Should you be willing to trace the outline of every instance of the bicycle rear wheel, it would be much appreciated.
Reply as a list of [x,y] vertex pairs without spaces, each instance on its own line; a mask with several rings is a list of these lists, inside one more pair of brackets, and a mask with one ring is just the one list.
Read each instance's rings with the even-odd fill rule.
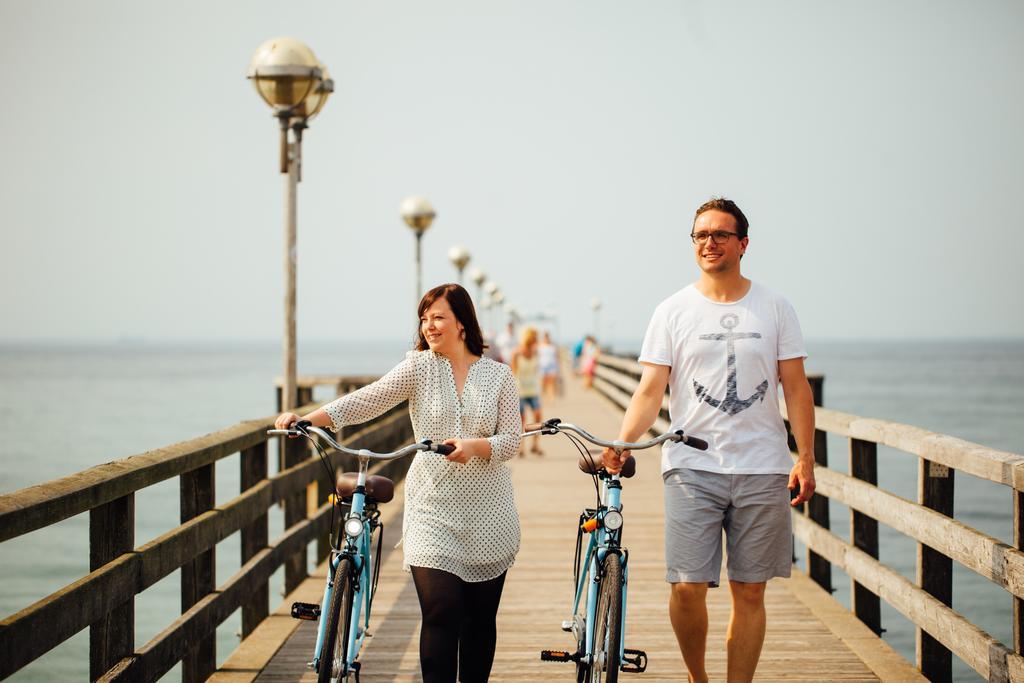
[[353,598],[353,589],[351,571],[351,560],[345,557],[340,560],[334,575],[334,583],[318,673],[318,683],[327,683],[342,680],[340,676],[345,667],[351,622]]
[[593,654],[588,679],[591,683],[616,683],[620,667],[622,590],[623,590],[621,561],[618,555],[609,552],[604,561],[602,577],[594,627],[594,639],[591,650]]

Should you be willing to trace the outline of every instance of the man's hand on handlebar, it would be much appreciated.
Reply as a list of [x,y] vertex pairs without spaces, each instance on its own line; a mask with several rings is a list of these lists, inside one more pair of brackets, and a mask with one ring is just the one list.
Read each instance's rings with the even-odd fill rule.
[[609,473],[614,474],[619,473],[623,465],[630,455],[630,450],[624,450],[620,453],[617,453],[614,448],[606,447],[602,453],[602,459],[604,467]]

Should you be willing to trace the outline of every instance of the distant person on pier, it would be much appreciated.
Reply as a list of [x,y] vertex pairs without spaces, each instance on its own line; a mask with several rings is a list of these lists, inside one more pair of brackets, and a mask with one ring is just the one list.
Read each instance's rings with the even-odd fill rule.
[[552,342],[549,331],[544,331],[541,343],[538,346],[538,354],[540,366],[542,397],[545,402],[554,400],[557,392],[560,373],[559,353],[558,347]]
[[[432,288],[418,305],[419,325],[413,352],[379,380],[302,417],[317,426],[339,428],[373,419],[407,400],[416,440],[442,441],[456,447],[449,456],[421,452],[414,456],[405,481],[404,534],[404,564],[412,574],[421,609],[420,660],[424,683],[454,683],[457,673],[461,681],[479,683],[488,680],[496,644],[495,620],[506,574],[520,546],[520,530],[510,472],[505,463],[518,452],[522,425],[516,381],[508,366],[483,357],[484,345],[472,302],[466,291],[455,283]],[[285,412],[276,421],[277,428],[287,428],[301,418]]]
[[585,338],[580,360],[580,372],[584,381],[584,386],[588,389],[592,387],[594,375],[596,371],[597,363],[600,353],[600,348],[595,338],[588,334]]
[[498,348],[493,331],[489,332],[482,332],[484,340],[484,357],[494,360],[498,362],[503,362],[500,349]]
[[585,335],[584,337],[581,337],[573,347],[572,352],[572,366],[573,372],[578,374],[580,371],[580,362],[583,351],[586,344],[586,341],[589,335]]
[[[718,197],[697,209],[690,236],[701,277],[656,306],[639,355],[643,373],[623,420],[619,440],[638,441],[654,423],[669,385],[671,430],[683,429],[710,442],[704,453],[674,442],[663,446],[661,467],[665,485],[667,581],[672,585],[668,611],[691,681],[706,682],[705,652],[708,623],[706,592],[718,585],[722,556],[722,530],[726,534],[727,570],[733,607],[727,635],[728,681],[750,681],[754,676],[766,629],[764,593],[768,579],[791,575],[792,539],[789,490],[799,489],[792,506],[810,499],[814,491],[814,411],[811,390],[804,372],[805,345],[796,315],[789,301],[741,275],[741,259],[749,247],[748,221],[734,201]],[[791,459],[777,395],[780,380],[799,457],[795,466]],[[603,456],[606,468],[617,472],[629,454],[606,449]]]
[[[537,422],[543,422],[540,401],[541,385],[537,330],[533,327],[527,326],[522,331],[518,348],[512,353],[510,365],[517,382],[520,400],[520,412],[523,423],[527,422],[527,409],[532,410],[532,421]],[[532,440],[530,452],[537,455],[544,455],[539,445],[540,435],[535,435]],[[523,455],[523,445],[520,444],[519,455]]]
[[514,322],[509,320],[504,330],[496,336],[496,345],[500,353],[502,362],[510,365],[512,356],[518,345]]

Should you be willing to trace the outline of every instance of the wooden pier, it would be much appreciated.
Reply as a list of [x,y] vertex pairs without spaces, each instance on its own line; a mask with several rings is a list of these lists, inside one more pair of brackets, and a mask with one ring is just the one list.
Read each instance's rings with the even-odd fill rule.
[[[0,497],[0,542],[84,513],[90,514],[91,573],[0,621],[0,679],[12,674],[79,631],[90,630],[91,679],[155,681],[181,661],[183,680],[254,681],[311,680],[305,665],[312,651],[313,623],[290,620],[286,610],[293,600],[318,602],[323,583],[326,528],[331,515],[320,465],[297,440],[279,453],[279,468],[268,467],[268,417]],[[989,681],[1024,681],[1020,626],[1024,621],[1024,554],[1019,543],[1024,533],[1024,458],[922,430],[818,408],[818,427],[850,438],[850,475],[828,469],[822,431],[818,475],[820,497],[833,496],[851,508],[852,545],[830,533],[826,505],[795,512],[795,533],[808,547],[809,576],[795,570],[792,579],[771,581],[767,595],[769,626],[757,680],[949,680],[949,658],[953,652]],[[523,531],[523,545],[507,581],[499,615],[499,638],[492,676],[493,681],[573,680],[570,665],[539,661],[540,649],[572,646],[559,626],[570,609],[575,524],[580,508],[594,504],[593,483],[575,468],[576,453],[563,437],[543,437],[544,456],[515,459],[512,464]],[[648,651],[648,671],[624,679],[653,682],[686,680],[667,614],[668,585],[664,582],[662,490],[657,453],[638,453],[639,473],[624,484],[625,543],[630,550],[630,587],[626,646]],[[409,575],[401,570],[401,551],[392,549],[401,527],[401,495],[384,508],[388,542],[370,629],[374,634],[363,653],[363,681],[417,681],[418,677],[418,605]],[[564,394],[545,413],[581,424],[600,434],[614,434],[638,373],[636,361],[606,357],[590,392],[569,378]],[[1013,488],[1016,548],[997,541],[942,512],[952,498],[952,477],[955,466]],[[1014,645],[1007,647],[949,608],[954,560],[1005,588],[1014,603]],[[181,481],[181,524],[142,546],[134,544],[134,506],[146,486],[175,477]],[[180,568],[183,613],[147,644],[134,641],[134,596]],[[879,489],[871,482],[876,444],[892,445],[921,460],[921,498],[916,504]],[[877,523],[882,522],[919,541],[919,582],[909,581],[877,561]],[[920,631],[917,663],[908,663],[878,637],[880,599],[912,619]],[[342,436],[347,443],[381,450],[412,438],[402,407]],[[724,634],[730,606],[727,588],[711,590],[708,665],[713,681],[725,676]],[[212,493],[214,463],[237,456],[242,486],[236,499],[215,502]],[[214,629],[237,610],[242,610],[242,644],[217,669]],[[215,577],[213,558],[218,542],[241,530],[241,568],[232,577]],[[828,595],[833,563],[854,579],[852,613]],[[283,565],[288,597],[272,612],[268,578]],[[308,402],[313,384],[328,382],[344,393],[369,379],[314,378],[301,387]],[[284,533],[269,533],[267,509],[284,501]],[[314,547],[319,566],[307,577],[306,547]]]

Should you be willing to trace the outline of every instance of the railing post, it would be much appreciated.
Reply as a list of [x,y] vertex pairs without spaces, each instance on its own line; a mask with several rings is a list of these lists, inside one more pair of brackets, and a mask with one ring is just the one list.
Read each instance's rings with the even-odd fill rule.
[[[877,455],[877,443],[850,438],[850,475],[875,486],[878,482]],[[875,594],[859,583],[851,579],[851,592],[852,608],[857,617],[878,635],[882,634],[879,596]],[[851,508],[850,524],[850,536],[855,547],[878,559],[879,551],[878,521]]]
[[[952,518],[954,511],[954,470],[920,457],[918,496],[921,505]],[[921,588],[949,607],[952,603],[952,559],[924,544],[918,543],[917,579]],[[949,650],[923,630],[917,628],[917,666],[931,682],[947,682],[952,680],[952,656]]]
[[[240,452],[240,488],[242,492],[262,482],[267,476],[267,442],[265,441]],[[269,613],[269,582],[263,582],[255,591],[244,598],[242,605],[242,638],[247,637]],[[265,513],[249,524],[241,529],[241,564],[243,565],[268,545],[269,539],[268,517]]]
[[[308,490],[303,489],[285,498],[284,525],[286,530],[306,519],[308,510]],[[298,587],[308,574],[305,548],[285,560],[285,593],[289,594]],[[301,463],[309,457],[310,448],[305,439],[283,439],[283,456],[282,469],[287,469]],[[312,386],[299,386],[297,405],[302,406],[312,401]]]
[[[833,592],[831,565],[826,559],[808,548],[807,553],[807,563],[809,576],[823,588],[829,592]],[[811,520],[815,522],[825,529],[830,529],[829,503],[828,498],[816,493],[807,504],[807,514]],[[826,432],[816,429],[814,435],[815,463],[825,468],[828,464]],[[814,406],[823,406],[823,388],[824,376],[816,375],[808,378],[812,390]]]
[[[1024,654],[1024,600],[1012,595],[1013,605],[1013,649],[1018,654]],[[1024,492],[1013,490],[1014,512],[1013,523],[1014,545],[1018,550],[1024,550]]]
[[[215,469],[212,463],[180,475],[180,514],[182,524],[213,508],[215,504]],[[181,596],[182,614],[215,589],[215,561],[216,547],[212,547],[181,566]],[[194,681],[204,681],[216,670],[216,630],[200,638],[182,660],[182,680],[186,683]]]
[[[90,571],[94,571],[121,555],[134,549],[134,492],[123,497],[92,509],[89,514],[90,556]],[[90,680],[96,680],[123,658],[131,655],[134,649],[134,594],[130,594],[125,602],[111,610],[107,615],[90,626]]]

